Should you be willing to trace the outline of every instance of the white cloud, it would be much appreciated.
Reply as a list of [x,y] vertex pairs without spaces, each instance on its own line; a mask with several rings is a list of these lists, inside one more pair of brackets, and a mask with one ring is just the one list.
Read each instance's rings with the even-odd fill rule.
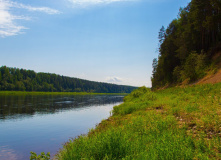
[[112,83],[119,83],[123,82],[123,79],[118,77],[107,77],[106,80],[107,82]]
[[92,5],[103,4],[107,4],[115,2],[126,1],[135,1],[133,0],[67,0],[70,2],[75,6],[77,5],[78,6],[87,6]]
[[[151,3],[159,3],[171,1],[171,0],[65,0],[71,3],[72,5],[73,3],[73,7],[86,7],[95,5],[108,4],[115,2],[136,2],[141,1]],[[173,0],[174,1],[176,0]]]
[[43,12],[49,14],[59,14],[60,12],[56,10],[46,7],[34,7],[27,5],[22,4],[20,3],[16,3],[9,0],[0,0],[0,37],[4,37],[17,35],[23,33],[24,29],[28,29],[27,28],[21,25],[16,24],[16,20],[29,20],[32,18],[21,15],[15,15],[11,13],[12,9],[12,8],[16,8],[25,9],[29,11],[36,11]]
[[8,2],[10,1],[6,1],[0,0],[0,36],[3,37],[16,35],[23,32],[20,30],[27,29],[23,26],[16,25],[14,21],[18,19],[28,19],[25,17],[21,16],[17,16],[13,15],[9,12],[11,5],[12,4]]
[[135,77],[125,77],[121,78],[116,76],[110,76],[105,78],[105,82],[112,83],[120,85],[124,85],[135,86],[140,87],[145,85],[147,86],[151,86],[151,83],[147,82],[149,81],[133,78]]
[[29,11],[36,11],[43,12],[49,14],[60,14],[61,12],[57,10],[46,7],[34,7],[27,5],[17,3],[13,3],[14,5],[13,6],[17,8],[21,8],[26,9]]

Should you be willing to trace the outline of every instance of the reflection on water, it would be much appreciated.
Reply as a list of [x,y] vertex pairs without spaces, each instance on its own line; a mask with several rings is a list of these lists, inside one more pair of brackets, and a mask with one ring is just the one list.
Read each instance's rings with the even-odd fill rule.
[[57,152],[68,139],[74,137],[87,133],[89,129],[93,127],[101,121],[109,116],[113,106],[122,103],[123,99],[123,96],[104,96],[106,95],[98,96],[76,96],[48,95],[44,96],[0,96],[0,160],[20,160],[29,159],[30,151],[33,151],[39,154],[42,152],[51,152],[52,157]]
[[11,149],[7,146],[0,146],[0,159],[2,159],[15,160],[19,159],[19,155],[15,153],[15,151]]
[[83,96],[78,96],[74,95],[70,96],[54,95],[44,95],[32,96],[28,95],[30,96],[0,96],[0,119],[18,119],[35,115],[36,114],[51,114],[75,108],[85,108],[85,106],[89,107],[95,105],[101,105],[122,102],[123,96],[109,96],[105,95],[99,96],[89,96],[91,95]]

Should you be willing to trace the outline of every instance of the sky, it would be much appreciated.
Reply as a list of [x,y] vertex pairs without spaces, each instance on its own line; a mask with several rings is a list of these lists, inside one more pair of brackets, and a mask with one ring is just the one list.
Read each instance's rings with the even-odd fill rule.
[[0,66],[6,65],[6,66],[33,70],[37,72],[55,73],[61,75],[94,81],[111,83],[123,85],[140,86],[144,86],[151,87],[152,63],[153,59],[158,57],[158,32],[162,26],[167,27],[171,21],[177,17],[180,7],[185,7],[191,0],[27,0],[0,0]]

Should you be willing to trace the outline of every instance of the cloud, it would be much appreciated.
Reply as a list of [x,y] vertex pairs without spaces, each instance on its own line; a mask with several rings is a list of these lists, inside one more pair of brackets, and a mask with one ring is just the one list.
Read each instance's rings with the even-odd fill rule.
[[14,5],[13,6],[17,8],[27,9],[29,11],[34,11],[43,12],[49,14],[60,14],[61,12],[57,10],[46,7],[34,7],[27,5],[17,3],[13,3]]
[[118,77],[107,77],[106,80],[107,82],[112,83],[119,83],[123,82],[123,79]]
[[171,1],[172,0],[65,0],[71,3],[72,5],[73,3],[73,7],[86,7],[95,5],[108,4],[115,2],[140,2],[138,1],[142,2],[140,1],[151,3],[159,3]]
[[115,2],[126,1],[135,1],[133,0],[67,0],[70,2],[75,6],[87,6],[101,4],[107,4]]
[[17,16],[13,15],[9,12],[11,5],[12,4],[8,2],[10,1],[6,1],[0,0],[0,36],[3,37],[9,36],[16,35],[23,32],[21,31],[26,28],[23,26],[16,25],[14,21],[18,19],[22,19],[26,20],[28,18],[21,16]]
[[27,5],[26,5],[19,3],[13,2],[9,0],[0,0],[0,37],[5,37],[12,36],[24,33],[23,31],[28,28],[25,27],[16,23],[16,20],[29,20],[32,18],[21,15],[15,15],[10,12],[12,12],[12,8],[16,8],[25,9],[29,11],[36,11],[43,12],[49,14],[59,14],[60,12],[56,10],[46,7],[34,7]]

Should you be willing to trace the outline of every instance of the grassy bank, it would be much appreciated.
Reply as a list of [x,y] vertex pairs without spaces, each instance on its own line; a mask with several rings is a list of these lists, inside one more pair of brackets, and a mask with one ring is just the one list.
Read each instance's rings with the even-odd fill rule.
[[127,93],[98,93],[82,92],[36,92],[20,91],[0,91],[0,95],[127,95]]
[[81,136],[66,143],[61,151],[57,154],[57,158],[65,160],[80,159],[101,159],[99,160],[108,159],[152,159],[169,159],[221,159],[221,83],[213,85],[209,84],[210,85],[193,86],[184,88],[173,88],[152,92],[148,89],[144,87],[140,88],[124,98],[124,103],[114,107],[112,116],[108,119],[101,122],[96,128],[91,130],[88,135]]

